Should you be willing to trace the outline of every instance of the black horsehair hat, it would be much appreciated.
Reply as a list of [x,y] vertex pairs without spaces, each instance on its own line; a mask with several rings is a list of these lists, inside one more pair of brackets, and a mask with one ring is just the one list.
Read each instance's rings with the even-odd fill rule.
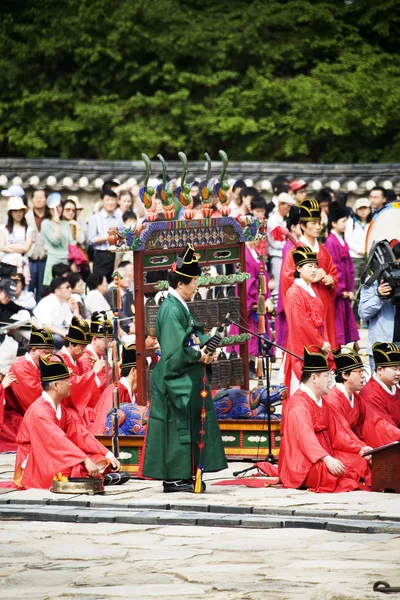
[[176,274],[192,278],[198,277],[200,273],[200,269],[199,265],[198,258],[195,254],[195,249],[191,244],[187,244],[186,248],[177,257],[171,268]]
[[303,373],[309,373],[326,372],[330,370],[327,359],[325,355],[319,347],[317,352],[311,352],[310,348],[304,347],[304,363],[302,369]]
[[81,345],[88,345],[90,342],[90,329],[89,325],[87,321],[78,319],[77,317],[73,316],[66,338],[69,342]]
[[349,348],[345,347],[333,352],[336,367],[335,371],[337,374],[340,373],[350,371],[364,367],[363,363],[360,356],[353,350]]
[[125,367],[136,368],[136,347],[135,345],[127,346],[124,343],[122,346],[122,365],[120,366]]
[[395,343],[379,342],[375,342],[372,347],[373,355],[376,367],[389,367],[400,366],[400,349]]
[[113,329],[111,321],[107,317],[105,311],[94,311],[91,316],[90,331],[91,337],[104,338],[104,323],[106,323],[106,333],[107,337],[113,337]]
[[48,354],[43,357],[39,357],[39,362],[41,381],[44,382],[49,382],[56,381],[69,378],[69,370],[61,357],[57,355]]
[[314,263],[318,264],[318,260],[317,255],[310,247],[304,246],[295,248],[292,252],[293,257],[296,267],[304,266],[302,265],[309,263]]
[[300,222],[306,222],[321,221],[321,212],[319,204],[317,200],[311,199],[306,199],[300,203]]
[[334,201],[329,204],[329,210],[328,215],[329,221],[330,223],[339,221],[339,220],[343,218],[347,218],[348,215],[347,215],[345,207],[342,207],[338,202]]
[[52,352],[54,349],[53,335],[50,331],[43,329],[39,329],[32,325],[31,326],[31,332],[29,344],[29,349],[35,348],[40,349],[46,349]]

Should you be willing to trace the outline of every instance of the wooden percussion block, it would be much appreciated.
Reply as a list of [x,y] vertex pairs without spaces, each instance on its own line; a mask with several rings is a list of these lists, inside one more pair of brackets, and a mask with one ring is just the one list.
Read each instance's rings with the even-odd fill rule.
[[396,441],[391,443],[374,449],[363,456],[371,455],[372,459],[372,491],[388,491],[400,493],[400,442]]

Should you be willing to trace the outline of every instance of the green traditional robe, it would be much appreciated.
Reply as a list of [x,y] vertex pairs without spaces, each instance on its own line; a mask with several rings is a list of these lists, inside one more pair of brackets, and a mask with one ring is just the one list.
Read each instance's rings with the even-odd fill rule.
[[[153,371],[150,413],[145,444],[142,471],[142,476],[164,480],[174,480],[191,478],[199,464],[199,447],[201,424],[200,418],[203,400],[199,395],[203,388],[204,364],[197,362],[202,354],[188,344],[192,333],[200,338],[200,343],[204,343],[208,338],[204,333],[204,328],[194,320],[190,313],[178,299],[169,294],[159,309],[156,324],[156,333],[161,349],[161,358]],[[210,389],[211,369],[207,366],[207,380],[206,387],[208,394],[205,402],[206,412],[204,443],[201,460],[205,472],[217,471],[226,468],[227,464]]]

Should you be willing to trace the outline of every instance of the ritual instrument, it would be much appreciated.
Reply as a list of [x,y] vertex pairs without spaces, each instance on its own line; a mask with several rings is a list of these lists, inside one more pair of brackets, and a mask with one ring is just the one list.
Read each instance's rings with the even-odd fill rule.
[[52,486],[50,491],[54,493],[67,494],[82,494],[95,495],[104,493],[104,484],[102,478],[87,478],[84,477],[80,478],[69,478],[65,481],[61,481],[57,479],[53,479]]
[[160,307],[156,302],[155,297],[151,297],[147,299],[145,307],[146,315],[146,331],[147,335],[154,336],[156,335],[156,322],[158,311]]
[[[204,325],[207,332],[219,325],[229,313],[235,323],[246,323],[247,311],[246,280],[250,277],[246,272],[245,242],[254,240],[265,224],[250,216],[236,220],[228,216],[228,183],[225,179],[228,158],[224,152],[219,151],[222,164],[219,179],[211,180],[211,158],[206,152],[206,173],[199,185],[203,219],[189,218],[185,213],[191,210],[189,186],[186,181],[188,171],[186,153],[180,152],[178,156],[182,164],[182,177],[175,190],[173,181],[167,182],[167,165],[162,156],[157,155],[163,167],[162,182],[154,189],[149,183],[151,164],[148,155],[142,154],[146,170],[144,184],[138,192],[146,210],[146,220],[133,232],[122,231],[123,240],[117,239],[115,251],[123,244],[133,251],[137,369],[137,405],[146,405],[150,398],[151,376],[157,357],[145,347],[146,335],[154,334],[158,307],[153,297],[157,291],[166,292],[169,286],[167,280],[150,281],[149,273],[169,270],[176,259],[176,255],[189,243],[195,247],[202,270],[197,282],[201,292],[197,292],[188,307],[195,320]],[[218,359],[212,363],[212,388],[239,386],[245,390],[249,389],[248,333],[224,336],[217,348]],[[232,417],[219,422],[228,458],[263,458],[269,451],[265,419]],[[119,435],[120,458],[125,469],[132,474],[137,473],[143,441],[142,435]],[[118,440],[114,439],[118,430],[118,421],[115,413],[112,429],[113,436],[99,436],[100,442],[113,449]],[[278,454],[280,422],[277,418],[271,425],[272,451]],[[155,194],[162,204],[165,220],[157,221],[157,209]],[[184,220],[174,220],[178,203],[183,207]],[[265,320],[264,305],[260,302],[259,324],[263,327]],[[193,443],[204,444],[203,426]],[[223,217],[211,217],[215,201]],[[197,489],[201,489],[201,469],[196,471]],[[231,274],[223,274],[223,266],[231,266]],[[113,339],[113,362],[117,357]],[[115,397],[114,414],[118,409],[118,401]],[[228,358],[225,347],[232,349]],[[206,415],[202,413],[203,425],[206,421]]]
[[120,350],[119,327],[119,312],[122,306],[119,283],[122,278],[120,274],[117,271],[113,273],[114,285],[112,289],[113,311],[113,330],[112,353],[112,367],[113,391],[112,426],[112,451],[115,457],[119,458],[119,440],[118,436],[119,432],[119,417],[118,412],[120,405],[119,380],[120,380]]

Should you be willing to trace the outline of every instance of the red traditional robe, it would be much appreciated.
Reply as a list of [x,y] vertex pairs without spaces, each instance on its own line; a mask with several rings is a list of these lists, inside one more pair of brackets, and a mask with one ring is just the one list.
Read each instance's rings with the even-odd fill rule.
[[18,358],[9,370],[16,376],[17,382],[13,382],[5,391],[5,398],[3,426],[0,432],[0,452],[13,451],[17,450],[16,437],[24,415],[26,411],[30,406],[42,393],[42,388],[39,368],[31,361],[29,353]]
[[[366,483],[370,484],[370,473],[368,464],[359,454],[359,445],[346,432],[335,418],[329,406],[323,402],[321,407],[304,391],[298,390],[287,400],[282,419],[281,432],[281,444],[278,467],[280,479],[284,487],[291,488],[305,487],[317,492],[332,492],[351,491],[357,489],[367,489],[359,480],[364,479]],[[346,467],[346,475],[338,478],[330,472],[322,460],[327,454],[341,461]]]
[[331,408],[337,418],[345,428],[347,433],[352,437],[360,444],[360,449],[367,445],[361,438],[361,432],[365,416],[365,409],[364,404],[358,393],[353,393],[353,405],[351,405],[347,397],[337,384],[332,387],[327,395],[323,399]]
[[[88,428],[91,433],[95,435],[103,435],[107,416],[109,412],[113,407],[113,396],[114,386],[112,383],[104,390],[96,407],[93,412],[93,418],[92,422],[88,424]],[[131,396],[131,393],[123,382],[124,378],[118,383],[120,398],[120,404],[135,402],[135,395]]]
[[400,389],[394,386],[394,394],[391,394],[388,389],[384,389],[373,375],[361,391],[360,396],[364,402],[365,406],[365,418],[362,430],[362,436],[366,444],[374,448],[395,441],[400,441]]
[[19,487],[49,489],[52,484],[53,476],[60,472],[68,477],[82,477],[89,476],[82,462],[87,458],[99,465],[108,466],[108,460],[106,459],[107,449],[77,421],[71,410],[60,405],[58,409],[62,418],[58,419],[54,406],[42,396],[27,410],[17,437],[18,447],[15,466],[14,481]]
[[[99,357],[94,351],[89,344],[79,361],[84,373],[92,369],[94,361],[103,359],[105,357],[101,356]],[[101,384],[99,390],[99,397],[106,387],[106,373],[105,368],[98,374],[98,376]],[[112,380],[112,369],[113,368],[109,367],[109,382],[113,381]],[[92,399],[89,406],[93,407],[96,405],[97,401],[96,402]]]
[[[321,300],[317,294],[315,298],[297,283],[293,283],[286,296],[287,306],[291,308],[286,313],[288,324],[288,335],[286,347],[290,351],[302,357],[304,353],[304,346],[311,347],[311,352],[313,346],[321,348],[327,340],[327,335],[324,322],[324,308]],[[292,372],[300,382],[302,372],[303,361],[296,358],[286,353],[284,361],[285,384],[289,390],[291,389],[292,377]],[[333,362],[331,356],[329,361]],[[315,291],[314,285],[311,286]]]
[[69,352],[61,350],[58,355],[62,357],[66,365],[73,373],[70,379],[71,385],[71,391],[70,396],[62,401],[63,405],[76,411],[83,424],[86,424],[91,416],[91,408],[96,405],[101,395],[101,382],[92,369],[86,369],[86,365],[79,359],[74,362]]
[[[323,318],[326,328],[329,343],[331,344],[332,350],[336,350],[338,347],[336,336],[334,312],[335,287],[338,281],[338,275],[336,267],[327,249],[321,244],[319,244],[318,259],[318,267],[324,269],[326,273],[332,277],[334,281],[334,286],[325,286],[321,281],[313,285],[322,302],[324,310]],[[290,302],[287,302],[286,295],[294,280],[295,266],[292,253],[288,252],[283,262],[282,266],[280,282],[286,318],[288,318],[288,314],[291,310]],[[301,243],[305,238],[301,238]]]

